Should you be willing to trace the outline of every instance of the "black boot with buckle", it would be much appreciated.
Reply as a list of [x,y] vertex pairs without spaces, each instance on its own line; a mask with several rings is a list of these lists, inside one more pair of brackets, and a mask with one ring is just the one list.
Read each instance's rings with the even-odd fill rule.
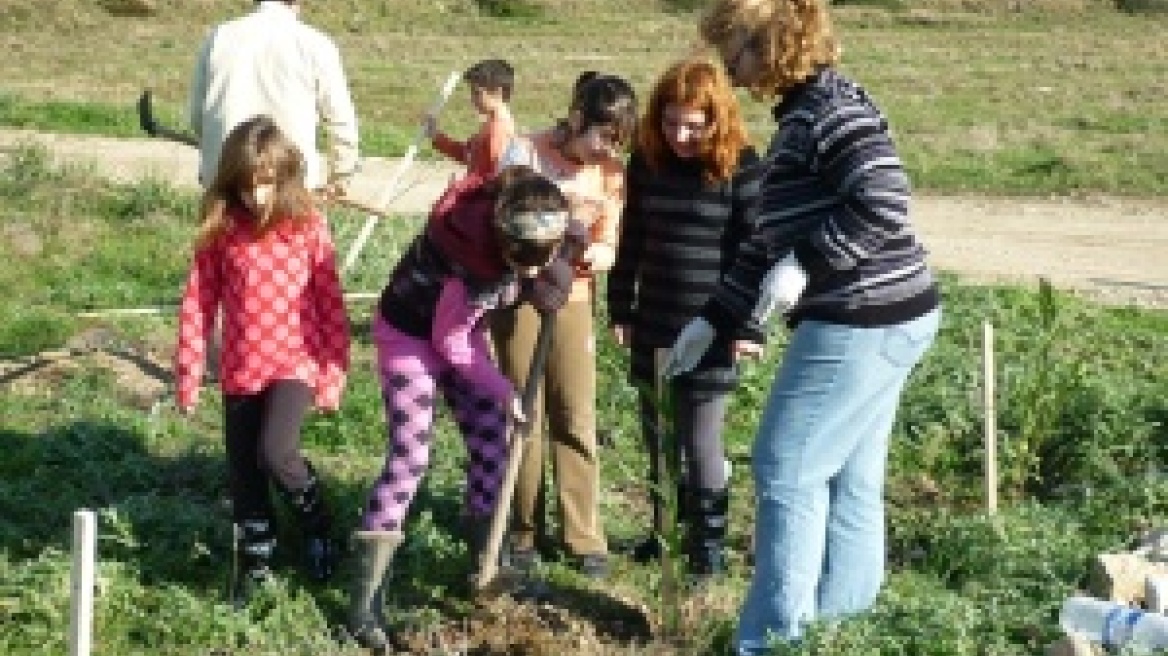
[[235,557],[231,595],[233,605],[237,608],[242,608],[248,604],[258,588],[269,581],[271,577],[270,562],[276,546],[276,534],[274,524],[270,518],[253,518],[241,520],[237,524],[237,535],[235,539]]
[[325,503],[322,486],[313,467],[308,464],[309,478],[307,484],[299,490],[283,490],[285,498],[298,515],[302,532],[304,537],[305,566],[310,577],[317,581],[327,581],[334,572],[338,555],[338,548],[330,533],[332,525],[332,520]]
[[687,536],[687,552],[690,572],[699,580],[705,580],[722,575],[726,571],[725,552],[725,540],[727,532],[727,520],[729,496],[726,489],[697,489],[687,502],[686,507],[689,512],[689,530]]

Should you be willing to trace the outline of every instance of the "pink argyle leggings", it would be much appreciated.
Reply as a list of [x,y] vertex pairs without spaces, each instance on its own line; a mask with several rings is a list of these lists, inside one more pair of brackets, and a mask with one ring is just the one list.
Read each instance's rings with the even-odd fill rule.
[[411,337],[378,320],[374,329],[388,437],[385,465],[372,487],[364,511],[362,522],[363,530],[394,531],[402,529],[405,516],[429,461],[433,432],[436,393],[440,392],[452,409],[469,456],[464,503],[470,517],[488,517],[493,510],[507,459],[506,420],[504,409],[497,400],[479,393],[438,355],[427,341]]

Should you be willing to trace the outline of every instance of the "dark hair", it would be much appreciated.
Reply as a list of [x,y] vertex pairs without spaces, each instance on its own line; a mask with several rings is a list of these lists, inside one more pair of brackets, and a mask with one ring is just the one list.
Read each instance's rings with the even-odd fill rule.
[[594,71],[588,70],[589,71],[584,71],[579,74],[576,79],[573,86],[573,97],[580,92],[581,88],[587,83],[601,75],[598,71]]
[[563,240],[563,231],[559,232],[554,238],[528,238],[516,237],[513,232],[505,231],[502,227],[508,216],[530,212],[569,212],[569,200],[554,182],[525,165],[512,165],[504,168],[495,179],[497,194],[495,204],[496,232],[500,246],[504,252],[506,260],[523,267],[542,266],[548,263]]
[[597,73],[589,71],[579,75],[576,83],[570,110],[578,114],[579,120],[576,130],[576,134],[582,134],[594,126],[609,125],[615,127],[618,146],[630,143],[634,137],[637,120],[637,107],[635,91],[627,81],[617,76]]
[[482,88],[500,90],[504,101],[510,100],[514,81],[514,72],[512,67],[507,61],[500,59],[485,59],[474,64],[464,72],[463,79],[471,85]]

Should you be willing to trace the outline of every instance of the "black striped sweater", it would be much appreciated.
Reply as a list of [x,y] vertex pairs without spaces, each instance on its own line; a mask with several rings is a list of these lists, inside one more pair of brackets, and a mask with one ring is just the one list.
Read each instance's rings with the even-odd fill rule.
[[[757,154],[748,146],[740,155],[737,171],[729,181],[713,185],[703,180],[701,161],[667,156],[659,171],[652,171],[639,153],[633,152],[626,170],[626,205],[620,222],[621,230],[615,263],[607,277],[607,301],[611,322],[632,327],[631,372],[633,381],[654,382],[654,349],[671,346],[683,326],[700,313],[728,269],[738,245],[754,231],[753,205],[757,196],[761,172]],[[738,381],[731,351],[731,339],[748,339],[762,344],[763,335],[757,326],[748,324],[716,343],[693,372],[678,379],[678,384],[697,391],[728,392]]]
[[925,252],[909,222],[910,185],[882,114],[862,88],[829,67],[787,92],[773,110],[778,126],[767,153],[758,209],[758,229],[741,250],[702,314],[723,334],[746,321],[758,300],[761,280],[773,264],[793,251],[808,276],[808,286],[787,320],[792,326],[805,319],[859,326],[891,325],[919,317],[941,304],[936,282],[925,260]]

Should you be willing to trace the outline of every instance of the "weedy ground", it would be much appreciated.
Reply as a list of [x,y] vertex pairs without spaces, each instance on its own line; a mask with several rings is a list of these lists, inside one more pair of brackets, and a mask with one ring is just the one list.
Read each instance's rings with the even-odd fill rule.
[[[322,586],[298,575],[295,530],[283,522],[280,582],[244,613],[232,612],[223,597],[231,556],[218,393],[210,390],[195,417],[183,419],[156,403],[164,392],[175,327],[172,315],[79,319],[81,309],[161,305],[175,300],[187,262],[196,199],[149,180],[123,186],[97,180],[85,171],[52,168],[44,151],[21,150],[5,155],[0,173],[0,287],[13,291],[0,302],[0,440],[0,649],[13,655],[62,652],[69,612],[70,514],[82,506],[98,511],[100,530],[95,653],[315,654],[359,652],[335,636],[345,608],[344,577]],[[817,629],[797,654],[1037,654],[1056,633],[1056,608],[1081,583],[1088,557],[1097,550],[1122,548],[1132,536],[1168,517],[1168,446],[1163,381],[1168,365],[1168,317],[1161,311],[1103,308],[1049,290],[967,286],[945,278],[945,321],[937,344],[913,377],[897,424],[889,471],[889,580],[875,612],[851,623]],[[414,506],[388,602],[416,654],[724,653],[747,578],[751,519],[749,446],[786,333],[777,328],[765,361],[748,364],[726,431],[734,467],[730,577],[684,600],[681,642],[661,635],[660,571],[617,556],[610,581],[590,584],[555,562],[543,568],[555,594],[549,606],[475,602],[465,582],[471,568],[464,545],[451,533],[458,515],[464,452],[448,421],[443,420],[432,466]],[[383,458],[383,420],[368,330],[371,305],[356,300],[351,307],[356,348],[349,388],[339,414],[314,416],[303,432],[307,450],[323,473],[342,533],[355,527],[364,494]],[[618,550],[646,531],[645,454],[639,443],[633,390],[624,380],[624,354],[600,333],[603,517]],[[981,510],[980,334],[985,319],[997,325],[1003,511],[991,518]],[[405,219],[384,225],[348,287],[353,290],[375,289],[418,223]],[[360,217],[338,212],[331,219],[342,251],[355,236]],[[73,357],[36,354],[73,347]]]

